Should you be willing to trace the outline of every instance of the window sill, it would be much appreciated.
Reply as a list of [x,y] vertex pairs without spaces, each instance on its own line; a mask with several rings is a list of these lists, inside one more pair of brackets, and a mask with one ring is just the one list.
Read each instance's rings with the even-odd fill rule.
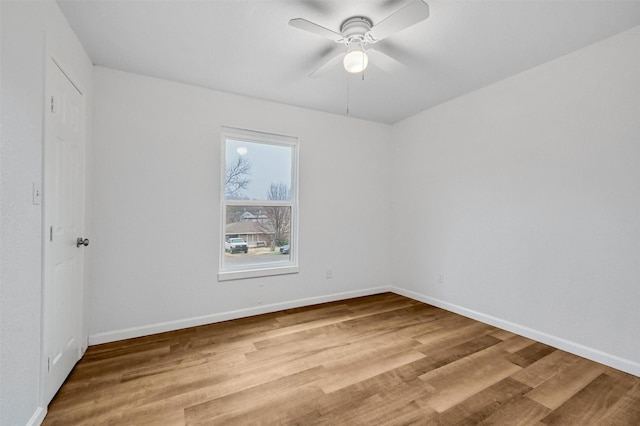
[[224,281],[239,280],[243,279],[258,278],[262,277],[292,274],[296,274],[300,271],[298,266],[284,266],[280,267],[274,267],[268,268],[247,270],[227,271],[218,272],[218,282]]

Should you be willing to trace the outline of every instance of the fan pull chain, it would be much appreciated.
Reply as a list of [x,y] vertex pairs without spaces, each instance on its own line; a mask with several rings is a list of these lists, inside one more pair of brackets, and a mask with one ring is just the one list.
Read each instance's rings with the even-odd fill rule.
[[350,91],[349,78],[347,75],[346,80],[347,84],[346,89],[346,114],[349,115],[349,109],[350,95]]
[[[349,115],[350,111],[350,76],[347,76],[346,79],[347,84],[346,87],[346,114]],[[361,80],[365,82],[365,72],[364,69],[361,73]]]

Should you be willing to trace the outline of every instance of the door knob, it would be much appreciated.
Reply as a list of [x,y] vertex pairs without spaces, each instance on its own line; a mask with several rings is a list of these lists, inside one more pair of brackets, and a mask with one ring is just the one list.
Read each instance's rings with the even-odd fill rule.
[[80,237],[81,238],[77,238],[76,245],[77,247],[84,246],[88,246],[89,244],[89,239],[84,239]]

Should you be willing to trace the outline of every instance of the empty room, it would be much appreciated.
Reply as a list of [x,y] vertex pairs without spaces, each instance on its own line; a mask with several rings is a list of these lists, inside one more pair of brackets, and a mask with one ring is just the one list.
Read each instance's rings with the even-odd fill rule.
[[0,214],[0,425],[477,425],[640,425],[640,1],[240,0],[0,0]]

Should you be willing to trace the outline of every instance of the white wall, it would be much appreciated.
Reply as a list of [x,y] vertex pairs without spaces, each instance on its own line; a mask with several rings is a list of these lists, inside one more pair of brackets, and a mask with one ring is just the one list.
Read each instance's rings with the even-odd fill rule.
[[[0,205],[2,215],[0,233],[0,330],[2,342],[0,360],[0,425],[22,425],[32,422],[38,423],[44,414],[45,407],[40,407],[39,387],[40,383],[41,269],[41,206],[32,206],[32,182],[42,182],[42,132],[45,41],[54,49],[63,66],[71,70],[84,88],[91,103],[92,64],[54,1],[10,1],[2,0],[0,4],[2,40],[1,52],[2,132],[0,171],[1,176]],[[91,112],[87,111],[88,133],[91,129]]]
[[[640,27],[424,112],[393,126],[392,202],[393,244],[404,249],[394,252],[392,277],[402,293],[489,321],[640,375],[640,157]],[[444,274],[444,283],[437,283],[439,274]]]
[[[94,68],[95,102],[94,231],[92,237],[93,262],[88,309],[91,339],[93,343],[146,334],[297,305],[369,293],[390,284],[388,241],[390,216],[389,151],[390,126],[261,101],[104,68]],[[219,226],[220,130],[222,125],[296,136],[300,139],[300,274],[217,283],[220,236]],[[333,279],[324,278],[327,267],[333,270]]]

